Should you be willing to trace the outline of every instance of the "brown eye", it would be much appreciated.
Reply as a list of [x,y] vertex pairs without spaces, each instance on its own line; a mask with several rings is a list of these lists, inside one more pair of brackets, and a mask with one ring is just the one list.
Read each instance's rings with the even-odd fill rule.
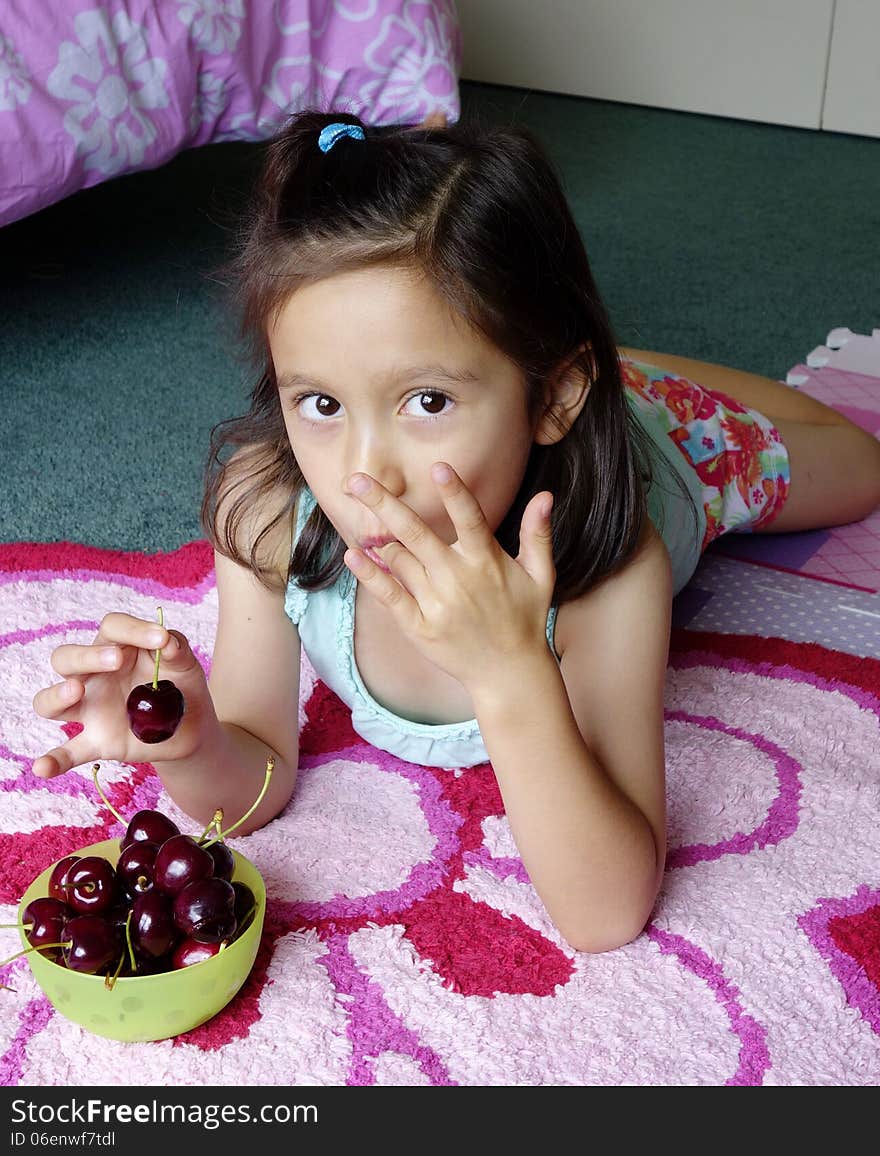
[[302,396],[296,400],[295,406],[299,414],[306,420],[315,423],[337,416],[341,412],[342,408],[339,402],[329,395],[310,393]]
[[432,414],[441,412],[445,404],[445,398],[443,394],[425,393],[420,396],[420,403],[423,409]]
[[[452,399],[447,397],[445,393],[437,390],[425,390],[421,393],[414,393],[406,404],[409,415],[416,417],[438,417],[449,412],[452,405]],[[450,402],[450,407],[446,406],[446,402]]]
[[328,417],[333,416],[339,411],[339,403],[333,398],[326,395],[318,395],[315,399],[315,404],[317,412],[322,416]]

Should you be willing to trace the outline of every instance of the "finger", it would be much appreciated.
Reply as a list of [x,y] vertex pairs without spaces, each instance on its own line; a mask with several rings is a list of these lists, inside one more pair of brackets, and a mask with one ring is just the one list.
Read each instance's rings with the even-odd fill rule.
[[121,668],[123,660],[123,648],[118,645],[95,644],[89,645],[63,644],[53,650],[50,660],[52,668],[59,674],[65,677],[93,674]]
[[76,679],[67,679],[62,682],[40,690],[34,697],[32,704],[35,713],[44,718],[65,721],[70,721],[65,717],[69,711],[81,698],[84,692],[84,684]]
[[168,641],[160,650],[160,669],[175,675],[182,675],[194,670],[201,671],[201,666],[190,646],[186,637],[177,630],[168,631],[169,636]]
[[430,581],[423,565],[399,542],[393,542],[375,550],[383,565],[387,566],[393,575],[419,603],[427,593],[430,585]]
[[553,553],[552,530],[552,519],[553,495],[546,491],[542,491],[531,499],[524,511],[520,529],[520,549],[516,560],[537,584],[552,589],[556,574]]
[[495,539],[477,500],[451,466],[443,462],[436,462],[431,468],[431,475],[438,487],[445,507],[453,524],[459,544],[463,551],[479,551],[491,546]]
[[[185,636],[180,632],[121,613],[110,613],[103,619],[94,645],[90,647],[59,647],[53,654],[53,665],[60,674],[95,673],[110,669],[119,669],[124,655],[118,646],[106,645],[111,641],[151,652],[160,651],[160,669],[169,673],[182,674],[196,668],[199,664]],[[119,652],[119,659],[114,663],[111,655],[114,650]],[[59,654],[68,650],[86,652],[83,654]],[[61,655],[56,664],[55,655]]]
[[405,624],[421,614],[418,605],[413,597],[392,574],[387,574],[359,549],[349,548],[344,555],[344,561],[360,583],[367,587],[375,598],[386,606]]
[[83,732],[62,745],[37,758],[32,765],[32,772],[39,778],[52,778],[64,773],[75,767],[95,760],[98,756]]
[[[133,662],[133,649],[160,650],[160,660],[169,663],[172,659],[180,666],[182,656],[190,649],[183,635],[124,615],[108,615],[102,623],[95,641],[92,645],[64,644],[55,648],[50,659],[53,669],[64,677],[93,674],[122,669],[126,661]],[[110,624],[109,628],[105,625],[110,617],[123,621]]]
[[375,513],[392,534],[430,571],[445,559],[448,547],[424,522],[415,512],[394,496],[377,481],[366,474],[356,472],[348,480],[347,492]]
[[157,623],[120,612],[111,612],[103,617],[94,644],[113,643],[132,646],[148,650],[164,647],[168,643],[169,631]]

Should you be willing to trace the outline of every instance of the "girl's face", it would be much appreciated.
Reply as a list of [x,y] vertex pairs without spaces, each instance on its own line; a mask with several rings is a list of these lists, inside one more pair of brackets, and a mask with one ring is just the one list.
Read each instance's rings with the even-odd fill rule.
[[286,301],[268,335],[289,442],[308,487],[346,545],[372,549],[393,538],[372,512],[345,491],[346,481],[354,471],[369,474],[409,507],[447,544],[457,537],[429,471],[435,461],[451,464],[479,503],[493,532],[500,525],[520,487],[533,441],[534,425],[528,418],[526,379],[515,364],[453,313],[426,278],[402,267],[387,266],[338,274],[301,287]]

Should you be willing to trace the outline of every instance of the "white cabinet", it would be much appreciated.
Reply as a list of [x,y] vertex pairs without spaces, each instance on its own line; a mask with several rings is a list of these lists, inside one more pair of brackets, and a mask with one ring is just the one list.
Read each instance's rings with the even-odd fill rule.
[[463,79],[803,127],[880,135],[880,0],[542,0],[456,0],[464,40]]
[[823,108],[822,127],[831,130],[875,136],[880,136],[880,0],[837,0],[830,48],[826,95]]

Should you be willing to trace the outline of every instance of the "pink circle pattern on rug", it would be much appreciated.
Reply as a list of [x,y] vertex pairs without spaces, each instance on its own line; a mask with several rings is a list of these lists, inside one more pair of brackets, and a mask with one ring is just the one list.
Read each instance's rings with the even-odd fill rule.
[[[678,632],[674,636],[667,691],[669,846],[663,890],[645,934],[621,950],[596,956],[573,952],[553,928],[515,851],[491,767],[429,768],[409,765],[360,741],[343,704],[304,668],[300,775],[293,801],[277,820],[237,844],[263,871],[270,895],[263,941],[252,975],[231,1004],[210,1022],[174,1040],[126,1045],[90,1036],[52,1011],[20,959],[0,970],[11,1014],[0,1026],[1,1084],[260,1084],[719,1084],[808,1083],[818,1078],[878,1080],[880,895],[874,886],[880,861],[873,832],[878,790],[868,770],[878,739],[880,663],[785,640]],[[29,879],[54,859],[86,843],[121,832],[95,793],[88,767],[46,783],[29,773],[33,757],[58,741],[59,727],[32,714],[32,694],[50,678],[49,653],[62,640],[89,640],[102,613],[117,608],[152,619],[159,601],[169,622],[186,632],[207,670],[216,619],[216,599],[208,544],[194,542],[171,554],[146,556],[61,544],[0,546],[0,673],[10,701],[0,724],[0,902],[10,914]],[[104,765],[107,795],[122,814],[157,805],[191,830],[149,766]],[[792,1018],[792,989],[813,1001],[810,1017]]]

